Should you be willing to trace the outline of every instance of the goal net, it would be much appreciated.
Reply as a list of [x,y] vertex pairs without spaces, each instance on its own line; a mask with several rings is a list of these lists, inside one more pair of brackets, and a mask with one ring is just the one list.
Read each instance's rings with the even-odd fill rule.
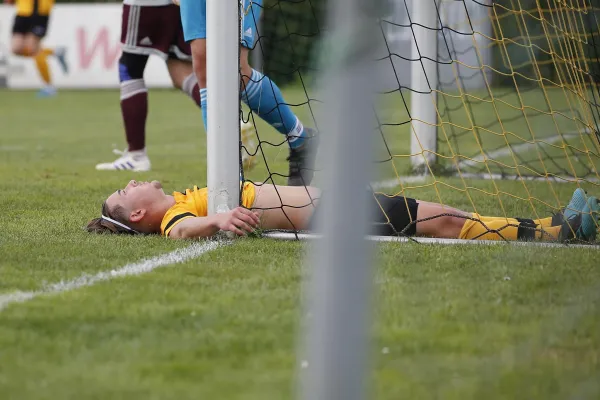
[[[563,209],[577,187],[600,196],[599,150],[600,96],[597,85],[600,80],[600,8],[590,0],[390,0],[386,15],[379,22],[381,32],[377,70],[378,98],[373,110],[375,126],[370,134],[375,142],[375,175],[372,185],[374,191],[431,201],[481,214],[511,217],[544,218]],[[285,100],[306,126],[319,127],[320,92],[317,83],[318,65],[317,60],[327,28],[324,20],[326,0],[264,0],[257,41],[250,61],[281,87]],[[246,165],[245,180],[285,184],[289,146],[285,138],[248,109],[244,109],[242,135],[249,135],[241,151]]]

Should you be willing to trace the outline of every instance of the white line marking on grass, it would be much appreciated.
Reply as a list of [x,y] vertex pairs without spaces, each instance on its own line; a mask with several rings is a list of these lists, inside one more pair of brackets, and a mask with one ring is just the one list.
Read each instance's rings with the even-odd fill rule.
[[371,185],[372,189],[376,191],[386,189],[390,189],[395,187],[400,186],[400,183],[404,184],[411,183],[421,183],[432,176],[428,175],[415,175],[413,176],[400,176],[396,178],[392,178],[376,182],[372,182]]
[[[582,134],[587,135],[593,133],[588,128],[580,132],[570,132],[560,135],[556,135],[539,139],[533,143],[527,142],[511,146],[511,148],[506,147],[489,153],[485,155],[480,155],[470,160],[465,160],[458,163],[459,168],[471,167],[484,164],[485,160],[489,160],[510,155],[511,153],[518,153],[532,149],[541,144],[551,144],[559,141],[563,139],[570,139],[578,137]],[[558,183],[566,183],[585,182],[600,183],[599,178],[579,178],[571,175],[557,176],[532,176],[528,175],[524,176],[495,173],[481,173],[461,172],[459,175],[456,171],[452,176],[457,177],[461,176],[465,179],[482,179],[505,180],[530,181],[548,181]],[[434,176],[427,174],[423,175],[401,176],[372,183],[371,185],[374,190],[392,189],[401,185],[399,184],[421,183]]]
[[[537,181],[559,183],[576,183],[580,182],[595,183],[600,183],[600,179],[592,177],[588,178],[580,178],[572,176],[531,176],[527,175],[523,176],[494,173],[463,173],[459,174],[455,174],[450,177],[458,178],[461,176],[465,179],[497,180],[512,181]],[[413,176],[401,176],[397,178],[393,178],[371,183],[371,187],[376,191],[395,188],[400,186],[400,183],[404,184],[415,183],[423,183],[429,178],[434,178],[430,175],[417,175]],[[442,178],[446,178],[444,175]]]
[[72,280],[59,282],[48,285],[38,291],[18,291],[2,295],[0,295],[0,312],[9,305],[15,303],[22,303],[42,295],[47,295],[59,293],[94,285],[97,283],[121,277],[139,275],[150,272],[157,268],[173,264],[180,263],[196,258],[221,246],[231,242],[225,241],[206,241],[199,243],[195,243],[185,248],[176,250],[165,254],[146,259],[109,271],[103,271],[93,275],[85,274]]
[[513,153],[517,153],[537,147],[538,145],[547,144],[552,144],[563,139],[569,139],[578,137],[582,134],[590,134],[590,130],[588,129],[581,132],[570,132],[560,135],[556,135],[548,137],[543,137],[538,139],[533,143],[527,142],[519,144],[511,145],[511,147],[505,147],[491,152],[486,155],[480,155],[470,160],[465,160],[458,163],[460,168],[478,165],[483,163],[485,159],[495,159],[501,157],[507,156]]
[[0,146],[0,151],[7,152],[23,151],[27,149],[23,146],[13,146],[7,145],[5,146]]
[[[572,175],[552,176],[534,176],[526,175],[522,176],[516,175],[511,175],[495,173],[461,173],[460,176],[466,179],[489,179],[511,181],[509,180],[518,181],[538,181],[558,183],[576,183],[581,182],[596,183],[600,182],[598,178],[591,177],[589,178],[580,178]],[[454,177],[459,177],[460,174],[455,174]]]

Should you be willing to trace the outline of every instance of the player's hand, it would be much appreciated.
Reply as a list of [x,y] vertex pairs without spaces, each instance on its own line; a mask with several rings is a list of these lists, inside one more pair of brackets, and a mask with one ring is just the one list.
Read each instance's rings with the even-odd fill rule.
[[252,232],[259,227],[260,220],[257,213],[242,207],[238,207],[223,214],[217,214],[217,226],[220,230],[232,232],[239,236],[243,236]]
[[180,0],[172,0],[172,3],[178,6],[180,6]]
[[4,3],[10,5],[14,4],[14,0],[4,0]]

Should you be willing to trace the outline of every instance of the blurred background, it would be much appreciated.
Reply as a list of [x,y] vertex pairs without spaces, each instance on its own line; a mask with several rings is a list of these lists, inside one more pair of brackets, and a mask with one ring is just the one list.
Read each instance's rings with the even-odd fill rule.
[[[506,50],[515,70],[526,75],[533,73],[532,56],[537,58],[541,74],[551,79],[557,73],[551,62],[551,55],[544,51],[548,46],[543,24],[531,17],[520,17],[509,11],[501,15],[502,10],[534,10],[538,6],[536,0],[495,0],[499,13],[497,21],[493,24],[489,15],[491,1],[453,1],[439,1],[439,11],[442,25],[456,29],[440,33],[439,54],[440,60],[450,60],[455,54],[462,54],[461,60],[472,65],[477,56],[473,45],[472,32],[477,31],[490,38],[503,36],[512,39],[515,43],[505,43]],[[69,79],[56,78],[58,87],[85,87],[84,76],[96,75],[86,83],[90,87],[116,87],[118,82],[115,74],[111,81],[107,72],[115,68],[118,57],[121,2],[112,0],[98,1],[57,0],[51,19],[48,35],[44,42],[49,45],[60,43],[68,46],[75,69]],[[315,56],[319,48],[319,41],[325,29],[326,0],[303,0],[299,1],[265,0],[257,52],[253,52],[253,63],[282,85],[296,82],[305,74],[311,77],[316,68]],[[383,18],[381,26],[390,54],[399,69],[403,71],[412,67],[409,58],[412,34],[409,16],[413,0],[389,1],[389,14]],[[13,7],[0,7],[0,85],[15,88],[33,87],[39,84],[35,70],[9,55],[9,41],[14,12]],[[509,73],[510,69],[501,46],[482,36],[477,38],[483,62],[500,72]],[[482,77],[458,68],[468,87],[483,87]],[[447,64],[440,67],[440,82],[454,85],[453,73]],[[163,76],[150,67],[149,85],[167,86]],[[598,27],[591,13],[586,13],[588,33],[597,37]],[[495,84],[513,85],[508,75],[490,74]],[[585,54],[592,57],[600,45],[596,38],[595,46],[584,46]],[[410,73],[398,75],[401,85],[409,85]],[[389,86],[397,86],[396,77],[388,70]],[[599,63],[594,62],[592,74],[599,80]],[[541,8],[551,11],[550,0],[542,0]],[[523,51],[522,44],[534,44],[530,51]],[[550,39],[558,43],[562,39],[556,36]]]

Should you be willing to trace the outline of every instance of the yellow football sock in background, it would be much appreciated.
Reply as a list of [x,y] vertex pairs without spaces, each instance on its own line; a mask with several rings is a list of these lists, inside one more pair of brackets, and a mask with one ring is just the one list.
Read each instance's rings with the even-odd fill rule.
[[47,60],[48,56],[53,55],[54,51],[50,49],[43,48],[34,56],[37,68],[42,79],[47,85],[51,85],[51,77],[49,68]]

